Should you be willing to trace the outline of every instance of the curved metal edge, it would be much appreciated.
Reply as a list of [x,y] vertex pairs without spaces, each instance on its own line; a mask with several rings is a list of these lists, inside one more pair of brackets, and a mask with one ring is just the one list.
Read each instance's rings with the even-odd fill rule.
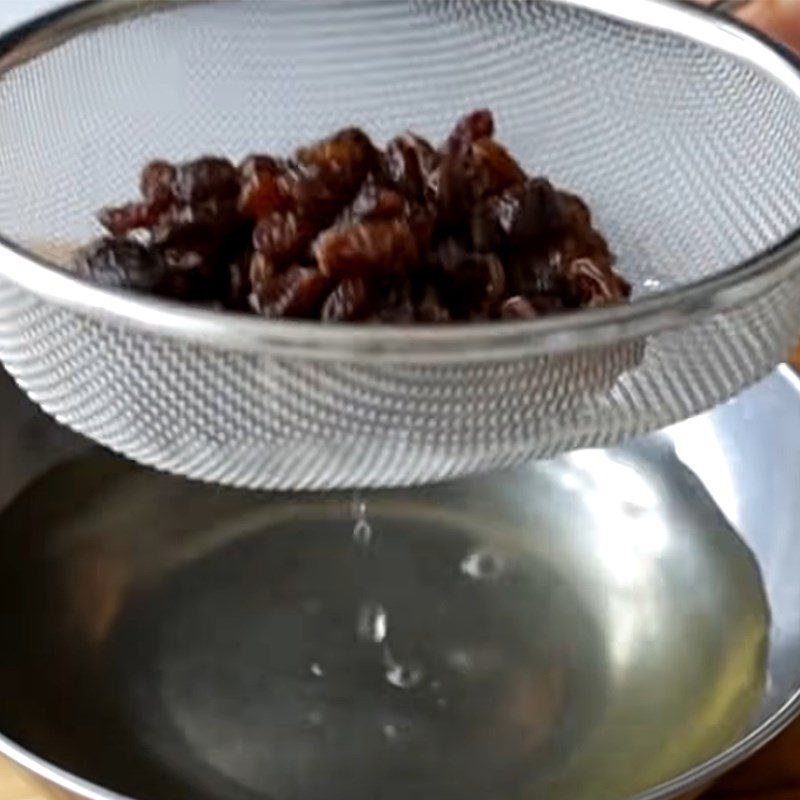
[[635,796],[632,800],[667,800],[703,788],[762,749],[775,739],[800,717],[800,691],[796,691],[779,711],[737,744],[708,761],[674,780]]
[[[419,363],[464,362],[558,353],[613,344],[667,330],[745,303],[763,294],[779,282],[800,272],[800,226],[790,235],[767,252],[719,274],[627,304],[525,322],[501,322],[444,326],[393,326],[323,325],[313,322],[272,321],[237,313],[209,311],[174,302],[95,287],[36,257],[0,235],[0,276],[46,301],[112,323],[121,323],[144,332],[241,352],[267,353],[277,357],[306,357],[318,360],[413,361]],[[800,100],[800,59],[740,22],[671,0],[642,0],[623,4],[605,0],[554,0],[622,22],[682,35],[742,60],[771,77]],[[27,60],[84,29],[128,13],[208,0],[85,0],[14,29],[0,37],[0,65],[13,62],[13,49],[23,47]]]

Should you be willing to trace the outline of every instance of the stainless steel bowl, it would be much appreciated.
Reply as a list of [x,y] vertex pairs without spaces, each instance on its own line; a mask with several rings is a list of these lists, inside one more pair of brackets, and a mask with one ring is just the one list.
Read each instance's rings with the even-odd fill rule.
[[92,800],[123,796],[146,800],[218,800],[436,797],[585,799],[669,798],[700,786],[762,745],[796,715],[800,698],[800,498],[795,490],[800,473],[800,383],[786,368],[734,402],[709,414],[621,449],[585,451],[490,477],[419,490],[363,495],[268,495],[208,487],[146,471],[93,449],[52,426],[4,382],[2,396],[4,449],[0,458],[0,732],[0,750],[47,783]]

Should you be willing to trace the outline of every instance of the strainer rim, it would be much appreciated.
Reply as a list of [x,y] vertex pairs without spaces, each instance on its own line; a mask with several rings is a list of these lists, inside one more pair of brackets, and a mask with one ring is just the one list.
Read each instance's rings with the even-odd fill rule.
[[[800,220],[796,229],[766,251],[713,275],[622,304],[519,322],[489,322],[440,325],[403,325],[323,324],[317,321],[271,320],[235,312],[200,308],[175,301],[93,285],[21,247],[0,232],[0,277],[47,302],[114,323],[121,323],[154,334],[230,350],[326,360],[382,360],[446,363],[562,353],[592,347],[611,345],[677,327],[742,304],[762,294],[800,270]],[[800,58],[746,24],[676,0],[639,0],[635,3],[615,4],[615,0],[546,0],[583,9],[619,21],[677,34],[741,59],[768,76],[800,100]],[[36,17],[0,35],[0,64],[20,45],[45,32],[57,32],[26,52],[26,61],[52,49],[73,34],[106,24],[111,20],[145,11],[206,0],[78,0]]]

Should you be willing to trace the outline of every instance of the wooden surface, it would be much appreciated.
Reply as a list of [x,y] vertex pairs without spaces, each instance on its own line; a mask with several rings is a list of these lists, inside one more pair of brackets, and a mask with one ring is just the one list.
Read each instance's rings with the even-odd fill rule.
[[[727,776],[707,793],[703,795],[702,800],[800,800],[800,722],[750,761]],[[0,759],[0,800],[45,800],[44,794],[36,787],[19,775],[14,767]],[[793,362],[800,370],[800,348],[793,357]]]

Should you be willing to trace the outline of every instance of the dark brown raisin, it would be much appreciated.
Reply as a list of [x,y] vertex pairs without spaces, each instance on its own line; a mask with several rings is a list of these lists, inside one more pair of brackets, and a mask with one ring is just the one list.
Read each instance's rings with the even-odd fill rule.
[[268,317],[280,318],[284,317],[295,318],[319,318],[321,308],[330,288],[330,281],[315,268],[293,265],[286,271],[276,275],[257,292],[254,288],[254,295],[251,301],[258,313]]
[[630,285],[617,275],[609,268],[604,268],[587,258],[576,260],[568,264],[564,271],[564,279],[573,303],[576,307],[596,307],[608,305],[626,299],[630,293]]
[[373,302],[367,282],[360,278],[344,279],[328,297],[323,306],[321,317],[323,321],[358,321],[366,318],[372,310]]
[[440,282],[440,293],[453,318],[465,319],[477,313],[489,315],[493,314],[501,300],[506,296],[507,290],[505,271],[502,263],[496,256],[467,253],[459,261],[443,266]]
[[367,278],[406,272],[418,263],[420,256],[416,236],[407,220],[396,220],[367,222],[324,233],[315,244],[314,253],[321,272],[338,280],[354,277],[363,277]]
[[451,317],[450,313],[440,300],[438,293],[433,286],[429,286],[425,290],[421,299],[417,305],[415,311],[415,319],[422,323],[445,323],[450,321]]
[[146,165],[141,174],[140,183],[140,189],[145,202],[152,204],[160,204],[167,203],[172,199],[174,182],[177,176],[177,168],[168,162],[160,160],[155,160]]
[[484,192],[488,195],[497,195],[507,190],[525,183],[528,177],[524,171],[503,146],[491,139],[481,139],[472,144],[472,152],[477,168],[483,174]]
[[518,207],[509,231],[509,243],[512,248],[524,250],[540,249],[547,246],[552,240],[564,234],[567,224],[567,219],[558,194],[550,182],[542,178],[536,178],[528,181],[520,191]]
[[552,293],[542,292],[544,293],[532,294],[527,298],[538,314],[542,315],[546,315],[563,311],[567,306],[561,293]]
[[317,232],[316,227],[312,226],[309,221],[294,211],[284,213],[274,213],[258,222],[253,233],[253,246],[279,266],[300,260],[307,250],[315,237]]
[[397,191],[379,185],[371,175],[366,179],[357,195],[350,206],[345,211],[343,216],[346,221],[353,222],[383,219],[390,219],[407,214],[407,201]]
[[303,165],[314,168],[324,176],[327,182],[332,182],[345,194],[354,195],[371,170],[376,167],[378,160],[378,153],[368,136],[358,128],[348,128],[327,139],[320,141],[309,147],[300,149],[297,154],[297,160]]
[[273,280],[279,271],[273,261],[262,253],[256,251],[251,258],[249,268],[249,280],[252,290],[256,295],[260,295]]
[[391,141],[387,146],[383,159],[384,172],[391,184],[395,186],[408,198],[418,202],[426,201],[435,191],[437,178],[435,174],[441,161],[441,155],[425,140],[409,132]]
[[388,279],[379,289],[381,300],[380,305],[372,319],[379,322],[395,324],[409,324],[415,321],[415,310],[408,283],[394,277]]
[[529,252],[521,251],[513,253],[507,260],[507,274],[509,293],[527,296],[553,293],[558,291],[562,262],[559,250],[537,250]]
[[164,277],[164,265],[161,259],[151,250],[139,243],[129,239],[103,238],[97,240],[76,254],[73,264],[75,274],[105,288],[122,288],[151,293],[159,291]]
[[105,229],[114,236],[123,237],[136,230],[143,229],[150,229],[158,224],[164,212],[160,206],[141,202],[137,202],[116,208],[110,207],[101,210],[98,215],[98,219]]
[[519,213],[521,193],[517,190],[511,190],[495,196],[487,197],[473,209],[471,224],[471,235],[474,248],[480,252],[493,252],[504,253],[509,249],[510,239],[510,232]]
[[511,320],[526,320],[535,318],[539,315],[531,302],[524,297],[517,296],[506,299],[502,306],[500,315],[502,319]]
[[238,197],[240,189],[239,173],[232,163],[226,159],[208,156],[182,164],[177,169],[173,190],[176,198],[181,202],[189,204],[201,203],[212,199],[223,202]]
[[241,186],[238,204],[242,213],[253,218],[266,217],[287,207],[287,194],[279,179],[288,171],[286,163],[268,156],[249,156],[239,168]]
[[227,284],[227,293],[224,297],[224,306],[232,310],[245,311],[250,310],[249,299],[252,289],[250,279],[252,253],[246,252],[236,260],[230,263]]
[[460,119],[448,139],[448,148],[452,151],[463,151],[470,147],[473,143],[481,139],[492,138],[495,130],[494,118],[490,110],[476,110]]
[[443,159],[439,169],[438,180],[437,212],[440,226],[444,230],[461,234],[469,232],[474,208],[484,193],[483,177],[477,166],[471,151],[450,153]]

